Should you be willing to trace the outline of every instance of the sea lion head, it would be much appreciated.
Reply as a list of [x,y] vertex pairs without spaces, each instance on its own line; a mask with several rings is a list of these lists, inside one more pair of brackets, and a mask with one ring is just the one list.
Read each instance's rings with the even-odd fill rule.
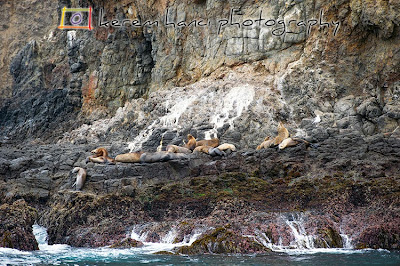
[[74,173],[78,172],[81,168],[80,167],[77,167],[73,168],[74,169],[70,172]]
[[103,147],[98,147],[100,148],[97,148],[91,151],[92,154],[96,154],[98,156],[108,156],[108,154],[107,150]]

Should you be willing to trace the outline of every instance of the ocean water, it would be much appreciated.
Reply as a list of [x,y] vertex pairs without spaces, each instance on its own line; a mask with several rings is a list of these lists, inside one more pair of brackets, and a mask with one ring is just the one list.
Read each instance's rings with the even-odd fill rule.
[[[0,265],[144,265],[238,265],[400,265],[400,252],[390,252],[386,250],[356,250],[348,248],[338,249],[272,247],[275,251],[270,254],[264,255],[208,255],[194,256],[172,255],[154,255],[155,252],[164,250],[167,251],[177,246],[191,244],[200,233],[196,233],[185,242],[174,244],[168,241],[170,237],[173,233],[169,234],[161,243],[155,243],[145,242],[143,248],[121,249],[113,249],[105,247],[101,248],[74,248],[67,245],[47,245],[47,232],[46,228],[34,224],[33,231],[38,242],[40,250],[38,251],[29,252],[6,248],[0,248]],[[132,236],[140,239],[140,236],[132,231]]]
[[282,252],[274,252],[269,255],[258,255],[254,256],[236,255],[213,255],[191,256],[165,255],[159,255],[149,254],[148,250],[136,249],[129,249],[125,250],[119,249],[100,248],[96,249],[74,248],[63,245],[55,245],[50,248],[32,252],[23,252],[11,249],[0,248],[0,265],[143,265],[218,265],[323,265],[400,265],[400,253],[383,250],[364,250],[360,251],[352,250],[322,250],[294,251],[290,253]]

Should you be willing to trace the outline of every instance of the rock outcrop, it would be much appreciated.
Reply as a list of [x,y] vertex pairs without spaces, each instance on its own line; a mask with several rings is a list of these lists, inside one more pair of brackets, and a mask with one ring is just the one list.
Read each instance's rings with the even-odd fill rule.
[[[398,45],[400,36],[400,5],[398,1],[322,0],[288,1],[221,1],[217,0],[197,1],[136,0],[102,1],[39,1],[1,1],[0,55],[0,203],[9,216],[0,214],[0,220],[4,220],[3,245],[23,249],[36,249],[30,227],[38,214],[38,222],[48,228],[49,242],[89,247],[107,246],[126,240],[121,245],[131,245],[130,234],[138,225],[148,229],[147,241],[159,241],[173,228],[179,228],[175,241],[181,242],[201,230],[204,237],[178,252],[182,253],[263,251],[281,241],[284,246],[294,245],[292,230],[306,231],[311,237],[299,245],[312,245],[316,247],[342,247],[346,245],[343,234],[350,236],[354,247],[398,249],[400,232],[399,197],[400,56]],[[188,133],[199,139],[218,137],[220,141],[234,144],[239,150],[224,156],[192,155],[166,162],[105,165],[84,162],[93,148],[106,146],[112,156],[138,150],[153,152],[169,144],[182,145]],[[93,30],[57,30],[63,6],[72,7],[92,7]],[[283,122],[292,136],[300,137],[313,144],[308,148],[303,144],[280,151],[273,149],[253,150],[268,136],[275,136],[278,122]],[[89,175],[82,192],[71,191],[73,167],[84,167]],[[6,221],[23,223],[23,231],[11,228]],[[137,27],[131,24],[147,22],[147,26]],[[29,16],[33,25],[24,23]],[[242,247],[233,246],[236,242],[244,243]],[[124,26],[112,26],[113,20]],[[230,228],[219,232],[228,223]]]
[[[12,53],[3,53],[2,80],[9,80],[8,67],[14,82],[2,82],[2,108],[0,112],[0,125],[3,141],[22,140],[26,139],[51,142],[61,139],[78,142],[100,142],[115,139],[131,141],[146,133],[141,131],[156,123],[149,137],[159,139],[162,133],[184,135],[189,128],[194,128],[200,137],[213,132],[245,147],[251,147],[250,139],[273,132],[278,121],[285,121],[301,135],[320,140],[333,133],[328,128],[351,130],[367,136],[389,132],[399,126],[398,89],[399,55],[396,44],[398,39],[399,7],[395,0],[389,3],[368,1],[280,1],[256,3],[249,1],[230,1],[222,3],[216,0],[191,2],[158,1],[142,2],[132,0],[107,3],[100,1],[59,1],[58,9],[52,4],[51,20],[45,20],[53,24],[53,30],[49,30],[50,24],[34,34],[26,35],[26,45],[19,41],[12,47]],[[157,117],[176,111],[165,98],[179,98],[186,102],[181,108],[197,104],[189,95],[200,98],[243,97],[241,103],[226,102],[216,117],[195,117],[189,120],[181,118],[185,110],[173,115],[175,122],[156,124]],[[75,30],[57,30],[55,19],[61,16],[61,6],[93,6],[93,31]],[[23,10],[25,3],[6,3],[2,6],[16,22],[23,13],[12,10]],[[137,28],[127,24],[136,20],[159,23]],[[3,26],[3,31],[14,33],[20,23]],[[111,27],[111,20],[125,21],[124,27]],[[312,128],[312,120],[319,115],[321,128]],[[209,88],[209,94],[196,93],[204,87]],[[202,27],[197,24],[201,19],[210,24]],[[150,147],[155,148],[156,143],[146,143]],[[189,91],[188,96],[178,88]],[[7,51],[11,49],[3,45],[3,50]],[[317,24],[309,25],[314,18]],[[300,21],[308,22],[306,28]],[[224,26],[224,19],[231,20]],[[44,10],[36,3],[36,9]],[[75,127],[78,131],[70,133]]]
[[211,233],[203,236],[203,237],[197,240],[190,246],[184,246],[177,249],[176,252],[180,254],[194,255],[211,253],[212,254],[243,254],[266,253],[270,251],[270,250],[255,240],[248,237],[239,236],[234,234],[233,232],[226,228],[218,228]]
[[35,238],[33,234],[32,227],[36,219],[38,214],[37,210],[31,207],[23,200],[19,200],[11,204],[4,204],[0,205],[0,247],[12,248],[21,250],[25,250],[29,251],[34,250],[39,250],[38,245]]
[[[138,233],[147,235],[145,241],[159,242],[172,230],[176,231],[175,241],[180,242],[188,235],[194,235],[201,227],[205,237],[213,232],[208,228],[219,228],[229,224],[233,237],[227,242],[247,240],[241,236],[253,236],[257,243],[263,243],[265,247],[278,244],[279,238],[282,245],[291,246],[294,242],[292,229],[301,225],[306,233],[313,237],[312,243],[314,247],[344,247],[344,241],[340,234],[348,235],[354,247],[398,249],[399,222],[399,189],[398,170],[400,142],[397,138],[378,136],[362,139],[355,133],[321,141],[318,147],[308,148],[303,144],[280,151],[272,148],[259,151],[247,150],[232,153],[226,157],[214,157],[202,155],[167,162],[106,165],[84,163],[85,157],[93,147],[79,146],[46,145],[25,147],[25,161],[35,161],[38,165],[22,166],[20,170],[11,171],[3,177],[0,189],[3,201],[12,202],[23,197],[33,206],[38,206],[40,224],[48,227],[49,243],[64,243],[76,246],[94,247],[111,245],[130,236],[133,227],[143,225]],[[46,197],[30,196],[23,185],[19,186],[26,173],[37,173],[42,167],[46,164],[49,181]],[[88,172],[87,182],[82,192],[73,191],[71,187],[75,177],[69,173],[76,166],[84,167]],[[43,176],[32,174],[29,191],[43,191]],[[14,165],[6,159],[10,150],[2,147],[2,161],[4,165]],[[180,252],[196,253],[203,249],[199,245]],[[118,153],[118,144],[109,148],[111,156]],[[16,155],[23,152],[15,148],[11,152]],[[226,252],[243,252],[226,248]],[[220,252],[212,249],[202,251],[216,253]],[[213,246],[219,246],[219,241],[215,242]]]

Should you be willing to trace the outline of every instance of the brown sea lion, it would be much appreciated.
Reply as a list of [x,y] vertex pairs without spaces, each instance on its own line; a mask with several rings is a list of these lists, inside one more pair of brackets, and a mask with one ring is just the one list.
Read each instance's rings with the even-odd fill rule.
[[287,129],[285,127],[282,122],[279,122],[277,130],[278,130],[278,134],[275,138],[273,143],[275,146],[280,144],[283,140],[289,138],[289,133]]
[[78,173],[76,177],[76,180],[75,183],[71,186],[74,187],[74,185],[76,190],[81,190],[84,185],[84,184],[86,180],[86,174],[87,176],[86,170],[80,167],[75,167],[72,171],[72,173]]
[[196,142],[196,147],[201,146],[209,146],[214,148],[218,147],[219,143],[219,139],[218,138],[214,138],[210,140],[201,140]]
[[306,144],[306,146],[309,146],[311,144],[307,141],[302,139],[296,138],[286,138],[288,139],[284,139],[279,145],[279,150],[282,150],[288,147],[296,146],[298,144],[302,142]]
[[207,154],[209,153],[209,149],[214,147],[208,146],[202,145],[204,146],[199,146],[195,148],[193,152],[202,152]]
[[115,160],[111,158],[108,156],[108,152],[105,148],[101,147],[91,151],[92,155],[93,154],[95,155],[90,156],[86,159],[86,163],[89,161],[96,163],[100,163],[115,164]]
[[190,134],[187,135],[188,141],[184,146],[184,147],[193,151],[196,146],[197,146],[196,143],[196,139]]
[[192,153],[192,150],[189,149],[185,147],[181,147],[176,145],[169,145],[166,147],[166,151],[172,153]]
[[137,152],[129,153],[117,155],[115,159],[116,162],[131,163],[138,163],[140,162],[140,158],[143,153],[144,152],[141,151]]
[[265,149],[266,149],[274,145],[273,142],[274,144],[274,139],[270,139],[272,138],[269,136],[267,136],[262,143],[258,146],[257,146],[256,150]]

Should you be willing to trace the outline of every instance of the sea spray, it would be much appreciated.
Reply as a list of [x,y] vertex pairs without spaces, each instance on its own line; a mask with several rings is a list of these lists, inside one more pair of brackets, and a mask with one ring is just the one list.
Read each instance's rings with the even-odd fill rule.
[[[48,249],[37,251],[20,251],[15,249],[5,248],[0,248],[0,265],[31,265],[35,264],[46,265],[77,264],[82,265],[105,264],[145,264],[170,265],[181,264],[188,265],[192,264],[199,265],[205,265],[224,264],[236,264],[279,265],[294,265],[305,259],[304,254],[307,254],[307,260],[309,264],[317,265],[324,264],[335,264],[339,261],[343,264],[373,264],[380,265],[390,263],[397,266],[400,262],[400,257],[398,252],[390,252],[386,250],[376,250],[366,249],[362,250],[340,249],[291,249],[288,247],[282,247],[275,251],[284,252],[290,256],[273,255],[265,256],[209,256],[205,255],[194,258],[190,256],[173,256],[153,255],[152,253],[165,250],[170,250],[174,246],[180,245],[176,244],[151,243],[154,245],[149,245],[142,248],[120,249],[113,249],[105,247],[99,248],[75,248],[64,245],[49,245]],[[34,225],[33,230],[36,238],[40,245],[47,245],[47,229],[38,225]],[[191,233],[185,236],[184,241],[187,244],[191,244],[204,232],[212,229],[201,226],[193,229]],[[142,229],[146,230],[147,226],[137,226],[138,230]],[[263,238],[267,240],[266,243],[270,243],[269,239],[264,233]],[[64,246],[63,249],[53,248],[58,246]],[[282,241],[278,241],[278,246],[282,245]],[[146,233],[135,232],[146,236]],[[272,245],[273,251],[277,245]],[[334,256],[325,254],[335,254]]]
[[294,238],[294,242],[291,243],[291,246],[298,249],[302,249],[306,248],[309,249],[313,249],[314,247],[314,236],[307,234],[307,233],[304,227],[304,219],[303,214],[299,214],[295,215],[292,215],[292,219],[288,219],[285,221],[291,230]]
[[45,251],[52,254],[56,254],[60,252],[65,251],[70,249],[70,246],[62,244],[58,244],[50,245],[48,243],[48,236],[47,229],[44,227],[37,224],[34,224],[32,227],[33,233],[38,244],[40,252],[41,251]]
[[341,233],[340,235],[342,239],[343,244],[343,248],[346,249],[354,249],[354,246],[352,244],[352,240],[348,235]]
[[32,225],[33,233],[38,244],[39,245],[47,245],[48,243],[48,238],[47,229],[44,227],[37,224]]
[[[157,223],[146,223],[148,224],[135,225],[132,230],[130,236],[133,239],[143,242],[144,246],[141,248],[144,253],[148,254],[157,252],[162,251],[170,251],[175,248],[178,247],[191,245],[194,242],[204,233],[209,230],[213,230],[215,228],[202,226],[196,227],[188,234],[185,234],[181,242],[177,242],[177,238],[179,233],[179,225],[171,225],[166,233],[164,230],[155,232],[156,227],[160,230]],[[155,234],[160,236],[159,242],[154,242],[148,241],[148,237]],[[164,233],[160,231],[164,231]]]

